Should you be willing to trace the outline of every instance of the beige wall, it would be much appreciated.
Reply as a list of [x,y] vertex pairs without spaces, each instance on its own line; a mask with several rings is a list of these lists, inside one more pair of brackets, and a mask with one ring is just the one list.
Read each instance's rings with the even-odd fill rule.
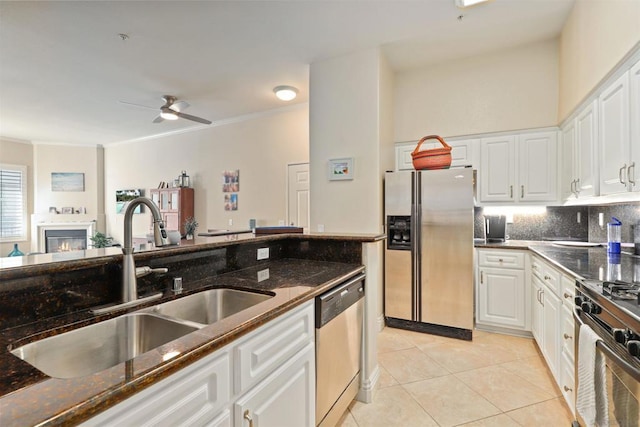
[[640,42],[640,0],[577,0],[562,31],[560,39],[560,89],[558,122],[564,120],[616,65]]
[[[195,217],[200,225],[198,232],[211,228],[237,229],[248,228],[249,218],[256,218],[259,226],[278,225],[278,220],[286,220],[286,176],[288,163],[308,162],[308,108],[306,104],[287,111],[277,112],[249,120],[178,135],[164,137],[146,141],[105,147],[105,208],[108,234],[121,242],[123,235],[123,215],[115,213],[115,191],[119,189],[138,188],[146,190],[157,187],[160,181],[171,181],[179,175],[182,170],[186,170],[191,179],[195,192]],[[222,190],[222,171],[236,169],[240,170],[240,187],[237,211],[224,211],[224,194]],[[150,215],[146,213],[134,217],[134,236],[143,236],[148,232]],[[228,219],[233,220],[233,225],[229,227]]]
[[549,126],[557,125],[558,75],[558,49],[556,40],[550,40],[486,55],[445,62],[418,69],[398,73],[395,78],[395,142],[416,140],[428,134],[451,136]]
[[20,250],[25,254],[30,252],[30,228],[29,215],[33,210],[34,193],[33,188],[34,179],[33,174],[34,169],[33,164],[33,147],[30,142],[23,142],[4,139],[0,138],[0,163],[27,166],[27,240],[18,242],[0,243],[0,257],[4,257],[13,249],[14,243],[18,243]]
[[[328,232],[374,233],[382,231],[382,182],[380,170],[380,126],[381,61],[379,49],[371,49],[311,64],[310,75],[310,116],[311,228],[315,232],[321,223]],[[354,159],[354,180],[330,181],[328,177],[328,163],[329,159],[349,157]]]

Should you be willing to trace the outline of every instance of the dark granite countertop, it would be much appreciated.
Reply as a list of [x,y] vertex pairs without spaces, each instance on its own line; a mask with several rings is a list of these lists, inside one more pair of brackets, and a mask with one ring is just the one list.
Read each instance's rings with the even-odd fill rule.
[[545,259],[568,274],[577,278],[597,280],[610,280],[619,269],[619,280],[634,282],[640,282],[640,257],[624,252],[618,257],[609,256],[605,246],[584,247],[566,246],[547,241],[525,241],[509,240],[505,242],[487,243],[482,239],[474,239],[475,248],[508,249],[514,249],[529,250]]
[[[363,242],[374,242],[386,239],[386,234],[340,233],[313,233],[293,234],[255,235],[251,233],[232,234],[220,236],[208,237],[196,236],[193,241],[182,240],[180,245],[175,245],[144,250],[135,252],[136,260],[152,259],[160,251],[167,255],[188,253],[233,245],[239,243],[256,243],[287,239],[302,240],[335,240]],[[53,264],[62,266],[66,269],[78,268],[98,262],[107,262],[122,259],[122,250],[118,246],[100,249],[90,249],[82,251],[65,252],[17,257],[0,257],[0,280],[18,277],[26,271],[32,273],[38,270],[50,270]]]
[[[91,417],[156,382],[172,374],[263,324],[324,292],[336,284],[363,271],[364,267],[354,264],[294,259],[280,259],[263,264],[217,276],[194,292],[217,287],[226,287],[272,293],[273,298],[185,336],[107,370],[81,378],[61,379],[51,378],[11,354],[9,348],[110,318],[124,313],[124,311],[108,315],[95,316],[86,311],[10,328],[0,331],[0,366],[3,378],[0,388],[0,424],[4,427],[34,425],[63,425],[76,424]],[[257,271],[269,268],[269,279],[258,282]],[[133,311],[175,298],[170,294],[161,300],[128,310]],[[162,359],[165,354],[177,351],[181,353],[166,361]],[[323,238],[306,235],[305,238]],[[374,241],[379,238],[369,237]]]

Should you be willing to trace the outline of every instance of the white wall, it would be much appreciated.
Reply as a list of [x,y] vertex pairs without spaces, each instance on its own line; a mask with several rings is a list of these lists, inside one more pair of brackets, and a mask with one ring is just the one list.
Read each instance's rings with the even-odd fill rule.
[[33,204],[34,196],[33,185],[34,181],[33,174],[34,169],[33,164],[33,147],[29,141],[17,141],[0,138],[0,163],[27,166],[27,223],[26,227],[27,233],[27,240],[23,241],[6,243],[0,243],[0,257],[3,257],[13,250],[14,243],[18,243],[20,250],[24,253],[30,252],[30,220],[29,215],[33,209]]
[[[160,181],[170,182],[179,175],[182,170],[186,170],[195,191],[195,217],[200,225],[198,233],[209,228],[247,229],[250,218],[255,218],[259,226],[278,224],[278,220],[286,220],[286,176],[288,163],[307,162],[309,158],[308,145],[308,106],[305,104],[285,111],[273,112],[253,119],[178,135],[168,136],[146,141],[105,147],[105,180],[107,232],[118,241],[123,241],[123,215],[115,213],[115,191],[119,189],[139,188],[146,190],[157,187]],[[237,211],[224,211],[224,194],[222,190],[222,171],[240,170],[240,187]],[[143,236],[148,232],[150,216],[147,212],[134,218],[134,236]],[[233,225],[229,227],[228,220],[233,220]]]
[[560,43],[560,93],[558,122],[563,121],[599,83],[640,41],[640,0],[577,0],[566,22],[561,34]]
[[550,40],[485,55],[444,62],[426,67],[397,73],[395,79],[395,142],[417,140],[426,135],[435,134],[443,136],[452,136],[550,126],[557,125],[558,81],[558,40]]
[[[310,117],[311,229],[315,232],[319,224],[324,225],[325,231],[353,233],[376,233],[382,231],[382,182],[380,168],[380,112],[381,72],[380,53],[378,49],[371,49],[311,64],[310,75]],[[329,181],[327,172],[329,159],[349,157],[354,158],[354,179],[347,181]]]

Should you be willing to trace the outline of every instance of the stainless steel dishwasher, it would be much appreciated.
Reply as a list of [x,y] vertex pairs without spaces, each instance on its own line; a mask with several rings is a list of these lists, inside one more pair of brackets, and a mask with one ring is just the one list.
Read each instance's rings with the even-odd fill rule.
[[316,351],[316,425],[324,427],[335,425],[356,395],[359,389],[361,352],[362,347],[365,274],[363,273],[337,286],[321,296],[316,297],[315,303],[316,313],[315,323]]

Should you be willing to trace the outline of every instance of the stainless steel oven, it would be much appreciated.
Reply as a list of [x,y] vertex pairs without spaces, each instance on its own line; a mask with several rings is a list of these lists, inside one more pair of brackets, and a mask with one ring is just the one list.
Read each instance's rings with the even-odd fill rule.
[[[581,362],[578,348],[580,328],[585,323],[597,334],[596,351],[604,358],[606,387],[603,392],[608,414],[608,426],[640,427],[640,326],[637,318],[632,312],[633,305],[626,308],[625,304],[638,305],[639,294],[635,293],[633,298],[619,300],[606,291],[608,286],[618,286],[612,282],[577,281],[576,306],[574,313],[576,329],[576,378],[578,378],[578,368]],[[581,414],[577,411],[577,424],[583,427],[587,425]]]

